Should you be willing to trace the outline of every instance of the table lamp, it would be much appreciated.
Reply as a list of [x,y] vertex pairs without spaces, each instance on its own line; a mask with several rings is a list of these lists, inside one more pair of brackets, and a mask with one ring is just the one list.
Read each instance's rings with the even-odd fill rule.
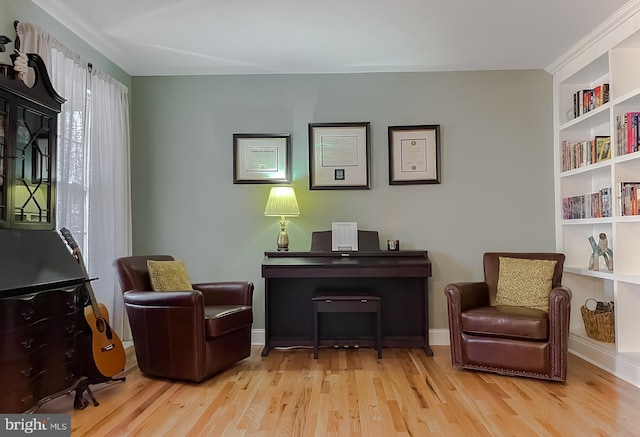
[[277,251],[288,251],[289,238],[286,232],[286,217],[299,216],[299,210],[294,189],[291,187],[280,186],[271,188],[264,214],[266,216],[280,216],[280,231],[277,238]]

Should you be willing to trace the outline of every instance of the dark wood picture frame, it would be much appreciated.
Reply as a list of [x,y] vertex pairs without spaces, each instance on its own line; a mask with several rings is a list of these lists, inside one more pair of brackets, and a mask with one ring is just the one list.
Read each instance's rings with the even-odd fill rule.
[[237,133],[233,135],[233,184],[260,184],[291,183],[291,134],[284,134]]
[[343,123],[309,123],[309,186],[311,190],[362,189],[371,189],[370,166],[370,122],[345,122]]
[[416,125],[412,126],[388,126],[389,168],[389,185],[422,184],[437,184],[441,183],[440,161],[441,157],[440,132],[440,125]]

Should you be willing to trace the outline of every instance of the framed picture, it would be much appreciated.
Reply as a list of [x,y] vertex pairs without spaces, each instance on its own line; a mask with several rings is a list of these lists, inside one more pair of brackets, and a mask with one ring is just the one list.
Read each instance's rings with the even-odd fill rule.
[[440,184],[440,125],[419,125],[417,126],[388,126],[389,166],[389,185],[412,184]]
[[370,189],[370,122],[360,122],[358,123],[309,123],[309,182],[311,190],[346,189]]
[[233,134],[234,184],[291,183],[291,134]]

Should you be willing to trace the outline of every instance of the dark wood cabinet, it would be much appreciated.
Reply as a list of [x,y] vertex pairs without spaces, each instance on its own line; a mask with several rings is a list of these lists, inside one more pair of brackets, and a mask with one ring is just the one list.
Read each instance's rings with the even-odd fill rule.
[[[0,387],[2,391],[0,398],[0,413],[21,413],[34,411],[43,403],[57,396],[76,390],[76,401],[93,381],[91,363],[87,362],[91,355],[90,338],[87,334],[84,309],[87,298],[86,275],[56,231],[0,229]],[[76,402],[74,406],[84,408],[85,404]]]
[[0,413],[20,413],[33,410],[48,399],[73,390],[80,379],[82,368],[81,354],[83,337],[82,329],[84,321],[83,310],[84,285],[43,290],[33,293],[19,294],[5,298],[0,298],[0,387],[3,387],[3,395],[0,399]]
[[28,54],[28,61],[35,74],[35,83],[31,87],[18,79],[11,66],[2,65],[0,69],[0,228],[25,229],[55,229],[55,192],[57,117],[64,99],[56,93],[52,86],[42,59],[38,55]]
[[12,66],[0,65],[0,389],[0,413],[21,413],[34,411],[43,403],[59,395],[76,391],[75,408],[85,408],[81,397],[95,377],[88,376],[93,370],[88,355],[91,351],[83,309],[87,300],[86,275],[55,229],[57,120],[64,99],[54,91],[41,57],[28,53],[28,65],[32,68],[35,80],[30,87],[18,78]]

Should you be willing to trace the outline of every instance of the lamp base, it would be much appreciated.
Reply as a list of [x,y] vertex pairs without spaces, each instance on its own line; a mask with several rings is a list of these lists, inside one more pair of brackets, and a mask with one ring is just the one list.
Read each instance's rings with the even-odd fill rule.
[[288,244],[289,244],[289,240],[288,235],[285,230],[281,228],[281,230],[277,238],[277,251],[289,251]]

